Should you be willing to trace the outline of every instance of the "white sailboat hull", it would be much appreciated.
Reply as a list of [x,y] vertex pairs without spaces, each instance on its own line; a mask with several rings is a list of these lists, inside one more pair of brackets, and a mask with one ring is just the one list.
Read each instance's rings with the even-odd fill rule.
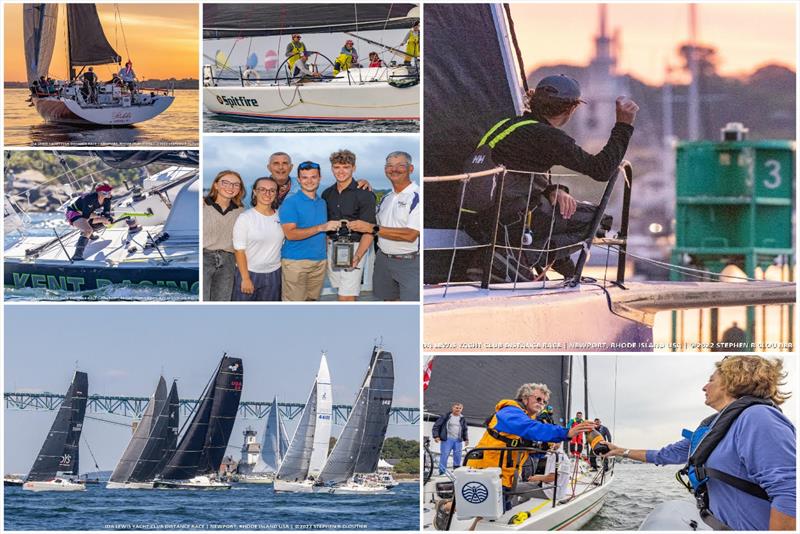
[[256,475],[240,475],[237,481],[238,483],[255,484],[272,484],[274,481],[274,474]]
[[356,484],[343,484],[345,485],[335,486],[330,488],[324,487],[320,487],[319,490],[315,489],[316,494],[317,493],[348,494],[362,495],[375,494],[384,494],[389,493],[389,489],[383,486],[379,486]]
[[115,126],[122,126],[131,125],[151,119],[165,111],[174,102],[174,96],[153,96],[151,104],[142,105],[82,106],[75,100],[62,97],[32,97],[38,113],[48,122],[82,125]]
[[86,489],[85,485],[65,480],[54,480],[52,481],[30,481],[23,484],[23,490],[38,492],[52,491],[63,492],[85,491]]
[[207,476],[198,476],[191,479],[185,480],[158,480],[153,483],[153,488],[164,489],[180,489],[203,490],[226,490],[231,489],[232,484],[213,480]]
[[[235,119],[286,122],[318,122],[325,123],[392,120],[420,120],[420,95],[419,86],[399,88],[373,76],[364,76],[361,82],[350,83],[340,78],[328,81],[307,83],[303,85],[237,86],[210,86],[203,89],[204,104],[210,112]],[[359,76],[351,75],[351,79],[359,80]]]
[[276,478],[273,483],[273,487],[274,491],[279,492],[308,493],[315,493],[313,482],[309,481],[297,482],[284,481]]
[[704,530],[714,530],[704,522],[699,513],[697,506],[694,502],[687,500],[674,500],[664,502],[660,504],[652,511],[648,515],[639,527],[639,531],[681,531]]
[[149,482],[127,482],[123,483],[115,482],[108,482],[106,485],[106,489],[153,489],[153,482],[151,481]]

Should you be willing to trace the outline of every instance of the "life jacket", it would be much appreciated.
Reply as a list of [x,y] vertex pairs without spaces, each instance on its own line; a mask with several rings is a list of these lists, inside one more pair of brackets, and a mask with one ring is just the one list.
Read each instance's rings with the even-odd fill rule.
[[411,29],[407,38],[406,50],[405,51],[407,55],[405,56],[404,61],[409,62],[414,58],[419,57],[419,35],[415,33]]
[[[497,167],[491,156],[492,151],[498,143],[513,133],[516,129],[528,125],[537,124],[538,121],[521,117],[503,119],[498,122],[487,131],[481,139],[472,155],[464,162],[464,173],[475,173],[492,169]],[[473,178],[464,184],[464,195],[462,210],[471,213],[475,213],[485,210],[494,204],[498,180],[498,175]]]
[[765,405],[777,408],[771,400],[749,396],[744,396],[734,401],[717,414],[705,418],[693,432],[687,429],[682,430],[682,436],[690,441],[690,451],[686,466],[677,475],[685,475],[688,479],[688,484],[680,479],[694,495],[702,518],[710,526],[716,530],[729,530],[730,528],[712,515],[709,509],[709,499],[707,483],[710,478],[718,480],[760,499],[771,500],[765,490],[757,484],[752,482],[706,466],[708,458],[727,433],[735,421],[744,410],[755,405]]
[[341,54],[335,59],[333,74],[336,75],[341,71],[345,71],[350,69],[353,61],[352,50],[349,54],[343,50]]
[[[502,471],[502,483],[504,487],[513,488],[515,481],[515,475],[525,462],[529,455],[529,452],[515,451],[510,452],[500,451],[479,451],[478,457],[468,460],[468,466],[477,468],[500,467]],[[496,413],[508,406],[516,407],[528,413],[523,404],[516,400],[505,399],[500,401],[495,408],[495,413],[488,417],[485,422],[486,431],[476,446],[478,448],[525,447],[534,447],[537,443],[512,434],[501,432],[495,429],[498,422]]]
[[288,60],[288,64],[290,72],[292,72],[296,61],[301,58],[306,49],[304,44],[301,42],[297,45],[293,42],[289,43],[292,47],[292,54]]

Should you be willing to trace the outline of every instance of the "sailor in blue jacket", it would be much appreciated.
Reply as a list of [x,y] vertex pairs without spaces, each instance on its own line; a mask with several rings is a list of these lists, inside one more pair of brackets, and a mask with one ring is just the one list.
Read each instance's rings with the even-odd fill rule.
[[694,432],[685,431],[684,439],[657,450],[633,450],[611,444],[608,456],[620,456],[658,465],[686,465],[683,471],[689,479],[704,521],[716,529],[726,526],[734,530],[796,530],[796,445],[795,428],[778,408],[791,394],[779,390],[785,378],[781,359],[768,359],[758,356],[733,356],[716,363],[716,369],[703,389],[706,399],[704,403],[719,413],[705,419]]

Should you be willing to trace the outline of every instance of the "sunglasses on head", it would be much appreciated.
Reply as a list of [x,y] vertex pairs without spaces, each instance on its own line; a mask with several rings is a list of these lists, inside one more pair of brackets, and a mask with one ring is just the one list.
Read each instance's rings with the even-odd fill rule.
[[304,170],[313,169],[320,170],[320,167],[321,168],[319,164],[311,161],[307,161],[300,163],[298,166],[298,170]]

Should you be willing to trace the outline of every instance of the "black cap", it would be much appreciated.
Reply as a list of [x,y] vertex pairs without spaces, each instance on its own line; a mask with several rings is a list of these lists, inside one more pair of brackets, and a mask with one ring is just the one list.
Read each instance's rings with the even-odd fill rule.
[[553,98],[568,101],[577,101],[584,102],[581,99],[581,90],[578,81],[564,74],[544,77],[537,85],[535,91],[537,93],[543,93]]

